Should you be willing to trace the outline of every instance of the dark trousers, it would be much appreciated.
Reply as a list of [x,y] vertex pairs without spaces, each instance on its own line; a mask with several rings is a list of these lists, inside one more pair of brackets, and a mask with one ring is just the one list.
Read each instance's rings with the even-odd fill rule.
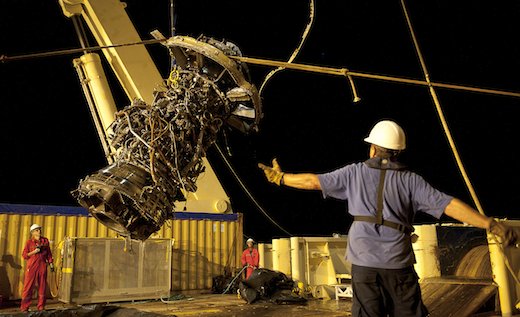
[[422,301],[420,287],[418,282],[418,278],[413,266],[402,269],[381,269],[352,265],[352,279],[353,295],[352,316],[355,317],[421,317],[428,316],[428,312]]

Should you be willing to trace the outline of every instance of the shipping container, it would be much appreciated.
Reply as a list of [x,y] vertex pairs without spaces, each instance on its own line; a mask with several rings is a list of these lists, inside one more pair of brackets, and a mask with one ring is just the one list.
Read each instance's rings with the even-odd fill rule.
[[[174,239],[172,258],[171,287],[172,291],[196,291],[209,290],[212,285],[212,277],[223,274],[226,269],[232,270],[240,267],[240,258],[243,246],[243,234],[242,215],[237,213],[228,214],[177,212],[174,219],[169,220],[157,233],[153,234],[150,238],[161,238]],[[118,237],[117,233],[109,229],[88,214],[84,208],[78,207],[48,206],[0,204],[0,294],[3,298],[19,299],[23,285],[23,274],[25,267],[25,262],[21,255],[25,242],[30,238],[29,228],[31,224],[37,223],[43,226],[43,235],[49,239],[55,257],[59,256],[60,243],[67,237]],[[48,279],[51,292],[55,287],[54,274],[49,274]]]

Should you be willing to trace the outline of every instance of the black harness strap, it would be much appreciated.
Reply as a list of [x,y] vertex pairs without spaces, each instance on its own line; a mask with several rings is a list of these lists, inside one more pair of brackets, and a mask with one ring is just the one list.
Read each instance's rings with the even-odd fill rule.
[[377,191],[377,200],[376,219],[376,223],[380,225],[384,224],[383,223],[383,217],[384,195],[384,186],[386,173],[386,169],[381,169],[380,172],[380,178]]
[[375,217],[369,216],[354,216],[354,221],[360,221],[378,224],[395,229],[406,234],[410,234],[414,231],[405,225],[389,221],[383,219],[384,194],[384,186],[386,173],[386,169],[380,169],[380,178],[377,191],[377,204],[376,215]]

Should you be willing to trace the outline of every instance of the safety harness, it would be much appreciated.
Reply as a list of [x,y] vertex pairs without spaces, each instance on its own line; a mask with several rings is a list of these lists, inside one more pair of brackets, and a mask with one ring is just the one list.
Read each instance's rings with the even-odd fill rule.
[[401,170],[405,169],[404,165],[397,162],[393,162],[386,159],[377,158],[373,158],[366,161],[365,162],[366,165],[372,168],[380,169],[380,178],[377,190],[377,202],[376,215],[375,217],[369,216],[354,216],[354,221],[360,221],[372,223],[392,228],[406,234],[410,234],[413,232],[413,228],[411,228],[405,225],[383,219],[384,194],[384,190],[385,178],[387,170]]

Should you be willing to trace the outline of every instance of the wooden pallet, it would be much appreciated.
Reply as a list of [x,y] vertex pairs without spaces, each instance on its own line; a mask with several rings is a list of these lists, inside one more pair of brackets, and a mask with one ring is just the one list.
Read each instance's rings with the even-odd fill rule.
[[489,299],[497,294],[497,286],[490,280],[463,279],[459,278],[449,279],[445,278],[434,278],[421,281],[421,287],[423,300],[430,313],[430,317],[447,317],[451,316],[462,317],[471,316],[481,308]]

